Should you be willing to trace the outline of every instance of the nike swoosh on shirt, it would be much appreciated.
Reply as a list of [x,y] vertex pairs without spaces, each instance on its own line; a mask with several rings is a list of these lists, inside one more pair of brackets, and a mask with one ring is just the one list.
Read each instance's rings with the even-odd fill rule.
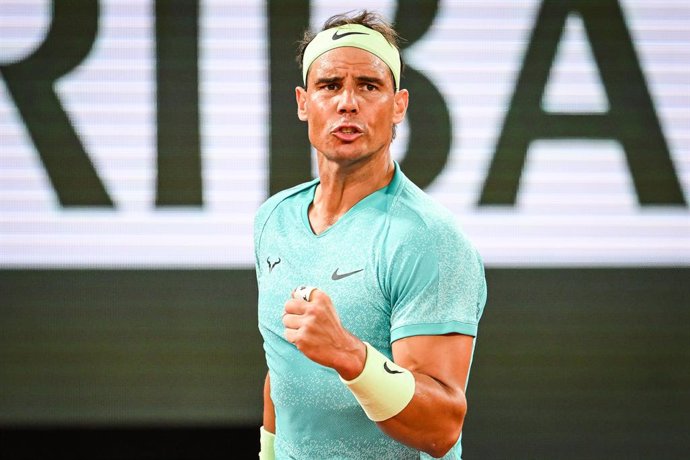
[[333,35],[332,38],[332,40],[337,40],[346,36],[351,35],[357,34],[368,35],[367,33],[361,32],[346,32],[341,34],[340,35],[338,30],[336,30]]
[[361,269],[346,273],[339,274],[338,272],[338,268],[336,268],[336,269],[331,276],[332,280],[339,280],[363,271],[365,269]]

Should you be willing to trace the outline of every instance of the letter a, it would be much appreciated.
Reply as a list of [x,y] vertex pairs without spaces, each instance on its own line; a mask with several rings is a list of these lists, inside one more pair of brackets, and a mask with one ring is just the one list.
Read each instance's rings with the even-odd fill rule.
[[[618,0],[599,0],[595,2],[587,0],[544,0],[541,6],[512,98],[480,198],[479,205],[515,205],[521,175],[530,143],[536,139],[584,138],[589,139],[617,139],[624,151],[640,205],[686,205],[674,166],[625,22]],[[540,104],[567,18],[572,12],[581,15],[608,100],[610,109],[605,113],[545,113]]]

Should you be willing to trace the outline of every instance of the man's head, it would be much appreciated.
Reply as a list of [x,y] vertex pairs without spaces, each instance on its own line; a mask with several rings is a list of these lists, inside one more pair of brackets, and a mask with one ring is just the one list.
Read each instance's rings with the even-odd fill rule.
[[317,34],[307,31],[299,44],[297,59],[303,74],[303,80],[306,88],[308,73],[312,63],[322,54],[332,49],[340,47],[356,47],[367,51],[379,57],[390,69],[396,91],[400,89],[400,79],[404,66],[398,45],[399,37],[397,33],[379,14],[364,10],[353,16],[343,15],[336,15],[326,21],[321,31]]
[[355,16],[336,16],[328,20],[319,34],[307,34],[300,51],[303,65],[304,87],[295,88],[299,118],[308,123],[310,141],[316,150],[328,160],[350,162],[390,155],[389,146],[395,135],[395,125],[403,120],[408,104],[408,91],[398,89],[401,67],[399,52],[396,45],[388,40],[398,41],[395,32],[377,14],[365,11]]

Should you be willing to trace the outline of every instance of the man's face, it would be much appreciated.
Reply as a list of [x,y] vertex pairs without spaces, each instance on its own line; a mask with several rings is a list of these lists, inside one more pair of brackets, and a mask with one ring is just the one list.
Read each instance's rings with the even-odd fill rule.
[[316,150],[330,161],[345,163],[353,163],[378,154],[386,154],[392,138],[392,126],[402,121],[407,107],[408,95],[406,90],[395,92],[391,71],[384,62],[374,55],[358,48],[342,47],[326,52],[314,61],[308,74],[307,89],[296,88],[299,119],[308,122],[309,140]]

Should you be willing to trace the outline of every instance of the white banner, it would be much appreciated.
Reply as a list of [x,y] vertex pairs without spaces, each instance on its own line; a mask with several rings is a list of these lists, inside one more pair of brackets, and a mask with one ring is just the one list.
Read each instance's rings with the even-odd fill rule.
[[[200,135],[203,206],[156,206],[156,20],[153,2],[101,1],[97,36],[87,56],[51,86],[112,202],[112,206],[63,206],[17,101],[4,72],[0,84],[0,266],[7,268],[69,267],[202,267],[251,268],[253,264],[252,222],[255,210],[268,196],[270,86],[267,6],[261,1],[203,1],[199,10],[198,59]],[[428,78],[443,96],[452,122],[452,142],[446,166],[426,190],[453,211],[489,266],[690,266],[690,4],[683,0],[650,2],[643,0],[620,1],[621,10],[668,153],[681,198],[679,203],[643,203],[626,158],[626,148],[617,137],[536,138],[529,145],[514,204],[506,205],[481,204],[482,193],[518,82],[542,1],[443,1],[430,29],[404,52],[405,62]],[[574,12],[567,17],[540,103],[544,114],[607,114],[616,108],[607,89],[587,31],[587,18]],[[52,1],[3,0],[0,4],[0,67],[13,65],[30,57],[47,39],[53,18]],[[359,1],[312,1],[311,24],[315,28],[333,14],[358,8]],[[393,19],[397,2],[371,0],[366,5]],[[400,159],[405,151],[409,127],[404,123],[394,144],[394,156]],[[36,98],[33,109],[44,102]]]

